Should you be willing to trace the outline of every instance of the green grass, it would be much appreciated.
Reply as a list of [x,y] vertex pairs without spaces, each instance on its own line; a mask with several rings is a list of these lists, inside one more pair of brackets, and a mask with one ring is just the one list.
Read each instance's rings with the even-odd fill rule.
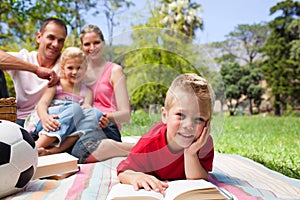
[[[215,146],[215,150],[222,153],[233,154],[237,154],[251,159],[262,164],[270,169],[281,173],[287,176],[300,179],[300,117],[277,117],[269,116],[265,117],[259,116],[240,116],[230,117],[218,116],[220,117],[215,117],[212,123],[212,129],[211,133],[214,139]],[[141,135],[147,131],[153,124],[160,120],[160,114],[151,115],[141,112],[133,113],[131,123],[123,125],[122,134],[123,136],[130,135]]]

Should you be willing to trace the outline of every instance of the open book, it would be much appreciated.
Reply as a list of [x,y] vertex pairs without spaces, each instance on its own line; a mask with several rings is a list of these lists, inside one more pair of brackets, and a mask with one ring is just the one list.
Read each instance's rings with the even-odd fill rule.
[[38,157],[38,162],[37,169],[33,177],[33,179],[42,178],[48,177],[46,178],[61,179],[67,177],[79,171],[78,162],[78,158],[75,157],[67,153],[59,153],[57,154],[53,154],[45,156],[42,156]]
[[212,200],[224,200],[233,199],[233,197],[227,192],[218,188],[213,184],[202,179],[200,180],[179,180],[168,182],[169,186],[165,191],[164,195],[160,193],[153,191],[154,190],[148,191],[142,189],[135,191],[132,185],[118,183],[118,184],[114,185],[108,195],[107,200],[141,200],[139,199],[146,200],[193,200],[197,199]]

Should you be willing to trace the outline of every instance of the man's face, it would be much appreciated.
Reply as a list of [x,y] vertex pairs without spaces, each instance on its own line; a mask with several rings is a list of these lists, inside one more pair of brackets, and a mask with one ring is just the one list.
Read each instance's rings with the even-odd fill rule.
[[36,36],[37,42],[39,45],[38,51],[39,55],[43,57],[45,59],[56,61],[56,60],[60,54],[64,45],[64,42],[66,38],[66,33],[65,28],[52,22],[50,22],[45,28],[43,32],[38,32]]

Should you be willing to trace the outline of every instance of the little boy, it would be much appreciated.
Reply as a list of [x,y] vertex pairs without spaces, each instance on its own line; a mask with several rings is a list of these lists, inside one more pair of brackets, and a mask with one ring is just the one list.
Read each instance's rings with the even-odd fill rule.
[[212,166],[214,154],[213,141],[210,132],[210,122],[212,115],[214,103],[214,97],[213,92],[208,82],[204,79],[195,74],[181,74],[172,83],[166,95],[165,104],[162,108],[162,121],[155,125],[145,134],[141,138],[131,151],[127,158],[120,163],[117,168],[118,177],[121,183],[133,185],[136,190],[143,188],[146,190],[153,190],[163,193],[164,189],[169,185],[163,180],[194,179],[208,179],[208,171],[212,171]]

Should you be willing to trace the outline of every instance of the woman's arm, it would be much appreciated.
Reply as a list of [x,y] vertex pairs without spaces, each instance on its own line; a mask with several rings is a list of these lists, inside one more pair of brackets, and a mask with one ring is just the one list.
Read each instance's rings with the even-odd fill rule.
[[112,113],[108,113],[107,116],[110,120],[119,123],[128,123],[130,120],[130,108],[129,97],[127,89],[126,80],[122,67],[120,65],[114,64],[113,71],[112,69],[111,79],[114,90],[118,111]]

